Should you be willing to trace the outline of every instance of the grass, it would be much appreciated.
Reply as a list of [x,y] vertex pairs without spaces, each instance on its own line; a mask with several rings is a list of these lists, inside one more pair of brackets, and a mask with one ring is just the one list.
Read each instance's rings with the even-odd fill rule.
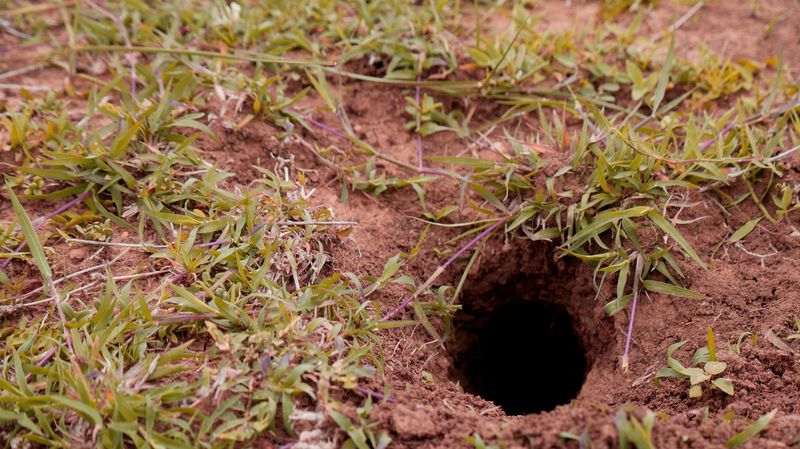
[[[703,394],[703,384],[710,383],[711,388],[719,390],[730,396],[734,396],[734,386],[730,378],[719,376],[727,369],[727,364],[717,359],[713,330],[709,328],[706,346],[697,350],[692,357],[692,366],[686,367],[673,357],[673,353],[688,342],[686,341],[679,342],[669,346],[667,353],[667,359],[668,367],[662,369],[656,374],[656,378],[664,378],[675,377],[689,380],[690,386],[688,393],[690,398],[700,398]],[[702,368],[697,367],[702,364]]]
[[[494,232],[521,239],[553,241],[562,257],[576,258],[594,267],[597,291],[612,283],[606,314],[629,313],[628,342],[633,336],[636,300],[649,293],[702,298],[684,285],[684,267],[706,268],[713,255],[698,253],[681,230],[691,191],[705,191],[729,208],[753,201],[760,213],[737,226],[719,246],[738,245],[762,222],[787,221],[800,207],[798,187],[782,181],[783,165],[800,145],[799,86],[778,61],[729,61],[705,52],[691,62],[676,53],[673,34],[654,40],[640,32],[642,11],[650,2],[604,2],[604,16],[632,15],[626,26],[613,21],[579,31],[537,32],[539,19],[520,5],[487,4],[477,14],[470,2],[426,2],[412,9],[404,2],[307,2],[297,5],[278,0],[243,8],[235,3],[193,0],[178,2],[65,2],[49,5],[13,5],[2,13],[10,27],[31,34],[16,42],[20,49],[45,49],[31,62],[70,77],[62,95],[17,85],[14,103],[0,117],[5,135],[2,152],[13,156],[4,181],[17,219],[1,227],[0,315],[22,314],[16,325],[7,319],[0,330],[0,416],[5,440],[68,448],[84,440],[107,447],[227,447],[263,439],[287,445],[332,422],[342,431],[330,439],[358,449],[386,447],[391,437],[370,420],[372,398],[392,397],[365,388],[383,381],[382,329],[419,324],[440,344],[447,338],[457,299],[483,243]],[[413,189],[419,201],[419,218],[432,225],[462,229],[443,251],[446,260],[424,281],[401,274],[415,251],[388,259],[380,276],[335,271],[330,248],[356,226],[307,201],[314,187],[300,169],[281,174],[262,167],[250,185],[235,186],[236,174],[220,171],[205,159],[201,143],[221,138],[212,131],[214,121],[235,133],[256,119],[274,124],[284,145],[297,145],[336,173],[344,202],[356,191],[378,196],[390,190]],[[401,91],[407,106],[395,119],[417,139],[417,161],[403,161],[360,138],[351,126],[339,86],[352,81]],[[106,280],[76,281],[78,274],[51,271],[62,242],[141,254],[153,268],[124,276],[109,261],[92,269]],[[638,448],[651,447],[652,415],[641,421],[623,411],[616,422],[620,438]],[[446,132],[476,151],[448,157],[427,149],[424,138]],[[435,182],[450,182],[461,195],[436,211],[426,201],[427,187]],[[439,277],[475,249],[456,289],[435,285]],[[468,16],[497,13],[510,19],[507,33],[489,32]],[[406,289],[405,301],[386,311],[378,296],[388,287]],[[42,289],[28,291],[23,267],[31,263],[42,276]],[[236,104],[235,121],[208,115],[209,106]],[[566,154],[570,160],[554,173],[546,167],[552,154]],[[736,182],[746,185],[747,192],[732,198],[724,187]],[[52,212],[34,221],[29,208],[53,205]],[[323,105],[316,111],[300,105],[311,96]],[[414,311],[414,320],[397,320],[407,306]],[[481,104],[502,112],[487,119]],[[488,448],[476,433],[470,444]],[[524,127],[525,119],[536,122],[535,133]]]

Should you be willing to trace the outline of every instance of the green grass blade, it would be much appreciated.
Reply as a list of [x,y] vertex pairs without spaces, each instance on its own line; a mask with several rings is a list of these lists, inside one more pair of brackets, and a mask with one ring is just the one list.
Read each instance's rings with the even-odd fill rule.
[[682,235],[673,225],[656,210],[652,210],[648,214],[649,219],[660,228],[675,241],[679,244],[686,253],[699,265],[705,269],[707,269],[707,265],[702,260],[686,239]]
[[659,281],[649,280],[643,280],[643,285],[648,291],[692,299],[703,299],[705,296],[700,293],[681,287]]
[[32,223],[11,187],[5,186],[11,200],[13,208],[18,219],[20,227],[25,238],[33,258],[42,276],[45,285],[49,285],[52,278],[52,273],[37,234]]
[[83,415],[95,425],[102,425],[103,420],[99,412],[94,408],[86,404],[64,396],[52,396],[49,398],[56,402],[72,409]]
[[777,408],[762,416],[754,423],[735,435],[725,442],[725,446],[729,448],[735,448],[740,446],[759,433],[764,430],[777,413],[778,409]]
[[707,332],[707,345],[709,356],[710,361],[717,361],[715,339],[712,327],[709,326]]
[[741,240],[754,230],[756,226],[764,217],[757,218],[759,219],[750,220],[734,232],[734,234],[730,237],[729,242],[737,242]]
[[658,109],[664,97],[670,76],[674,57],[675,41],[675,36],[672,32],[669,48],[664,65],[660,74],[654,95],[652,109],[655,113]]

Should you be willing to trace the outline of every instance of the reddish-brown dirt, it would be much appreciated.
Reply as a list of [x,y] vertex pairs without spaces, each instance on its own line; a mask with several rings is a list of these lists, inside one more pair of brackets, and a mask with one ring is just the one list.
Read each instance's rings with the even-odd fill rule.
[[[717,447],[758,417],[777,407],[780,411],[764,434],[743,447],[787,447],[800,436],[800,407],[794,393],[800,388],[800,347],[795,343],[792,352],[774,346],[764,335],[770,330],[782,336],[793,332],[793,317],[800,314],[800,236],[797,213],[776,226],[763,221],[740,245],[728,244],[715,248],[758,211],[751,203],[725,210],[714,195],[687,191],[679,202],[700,204],[682,211],[681,219],[695,222],[680,228],[710,266],[704,271],[689,260],[680,260],[685,286],[706,295],[701,301],[661,295],[644,295],[637,311],[629,372],[619,368],[629,318],[625,312],[606,318],[601,307],[614,295],[607,283],[598,292],[594,289],[592,268],[572,260],[558,257],[552,246],[499,237],[486,244],[468,279],[461,301],[466,311],[457,314],[452,338],[439,348],[421,327],[384,332],[381,337],[386,356],[386,379],[393,400],[377,404],[373,416],[390,429],[395,447],[432,448],[467,447],[463,437],[477,433],[506,447],[578,447],[578,443],[562,439],[561,432],[588,432],[595,448],[616,446],[614,415],[624,404],[632,404],[660,412],[654,436],[656,447]],[[514,416],[506,415],[501,407],[470,392],[457,363],[471,345],[486,337],[477,321],[486,320],[504,304],[518,305],[540,301],[561,306],[571,318],[571,327],[586,355],[585,379],[575,400],[543,413]],[[294,157],[296,169],[311,170],[317,190],[312,200],[333,210],[337,218],[360,221],[350,237],[332,250],[337,269],[378,275],[386,258],[413,248],[425,225],[410,217],[420,215],[416,195],[409,190],[386,193],[377,199],[362,193],[353,193],[345,205],[339,200],[340,186],[330,169],[320,165],[300,145],[279,146],[269,125],[254,124],[241,133],[225,138],[219,149],[236,147],[240,152],[219,154],[218,163],[247,177],[247,165],[272,152],[284,158]],[[353,110],[369,107],[369,114],[350,116],[368,142],[403,160],[415,162],[415,143],[395,115],[404,94],[355,83],[345,103]],[[686,382],[670,379],[654,381],[655,372],[666,366],[666,347],[682,339],[690,342],[677,355],[686,364],[694,350],[705,345],[707,329],[712,327],[737,393],[733,398],[711,390],[698,399],[690,399]],[[560,383],[558,377],[537,376],[534,371],[559,372],[563,367],[542,356],[561,349],[562,340],[530,340],[523,329],[520,340],[506,341],[516,356],[484,369],[505,372],[510,388],[526,398],[559,386],[525,380]],[[432,227],[420,253],[406,271],[418,279],[425,279],[446,258],[433,250],[454,248],[444,242],[455,233]],[[438,181],[426,189],[429,210],[457,202],[457,189],[447,181]],[[425,141],[426,155],[456,155],[466,150],[456,140]],[[800,161],[796,159],[786,164],[786,182],[800,180]],[[447,273],[440,283],[457,283],[466,259]],[[507,325],[528,326],[529,334],[544,323],[531,315],[527,324],[518,320]],[[382,298],[387,310],[404,299],[400,292]],[[739,356],[727,350],[747,331],[756,336],[743,339]],[[734,185],[725,192],[734,197],[744,191],[744,185]],[[332,142],[323,134],[307,137]],[[380,392],[384,385],[371,386]]]
[[[607,283],[598,293],[593,287],[592,268],[560,257],[551,246],[498,237],[485,245],[461,298],[466,312],[458,312],[452,337],[440,348],[421,327],[384,332],[381,337],[386,356],[386,380],[393,400],[377,404],[373,416],[390,430],[394,448],[467,448],[465,437],[476,433],[503,447],[579,447],[578,443],[561,438],[561,432],[588,433],[594,447],[617,447],[614,414],[627,403],[659,412],[653,439],[656,447],[718,447],[757,418],[775,408],[780,411],[764,434],[742,447],[791,447],[800,437],[800,408],[795,393],[800,387],[800,347],[795,343],[791,351],[775,347],[764,335],[770,330],[781,336],[793,332],[793,317],[800,314],[800,236],[797,213],[777,226],[764,221],[739,245],[716,246],[758,211],[750,204],[725,210],[714,195],[686,191],[682,202],[700,204],[681,213],[684,220],[699,219],[681,229],[710,266],[706,271],[687,260],[681,261],[687,287],[704,294],[702,301],[650,294],[639,303],[628,373],[619,368],[629,315],[604,316],[602,305],[613,295]],[[501,407],[474,394],[462,370],[470,348],[487,337],[485,322],[505,304],[517,305],[539,301],[562,306],[571,318],[571,327],[586,355],[585,379],[575,400],[541,413],[510,417]],[[419,214],[416,196],[409,190],[384,194],[377,200],[364,194],[352,194],[346,205],[339,202],[339,186],[330,170],[315,163],[314,158],[300,146],[274,147],[279,155],[292,155],[299,166],[313,171],[318,187],[314,200],[334,210],[337,217],[361,222],[347,241],[333,250],[338,269],[378,274],[386,257],[412,249],[425,226],[411,217]],[[792,70],[798,70],[798,22],[792,19],[800,2],[760,2],[756,8],[714,1],[682,27],[677,46],[690,59],[701,44],[725,55],[758,59],[782,55]],[[350,82],[342,99],[358,132],[371,144],[398,159],[415,164],[417,151],[412,136],[403,128],[402,97],[413,93]],[[711,390],[698,399],[689,399],[687,383],[672,379],[654,380],[655,373],[666,364],[666,347],[680,340],[690,341],[677,355],[686,364],[694,350],[705,345],[707,329],[712,326],[737,394],[732,398]],[[525,339],[525,329],[507,342],[517,356],[483,369],[503,372],[513,394],[529,397],[555,389],[562,380],[533,373],[564,369],[545,358],[565,341]],[[542,2],[538,7],[543,26],[575,26],[575,17],[595,18],[597,3]],[[419,279],[425,279],[445,257],[435,253],[454,233],[434,227],[407,272]],[[265,125],[254,125],[235,140],[249,161],[268,152],[263,145],[276,132]],[[425,190],[430,209],[457,202],[458,190],[447,181],[438,181]],[[655,34],[689,9],[666,2],[644,25]],[[459,155],[470,150],[455,139],[425,140],[425,155]],[[786,181],[800,179],[800,162],[796,159],[786,164]],[[439,282],[456,284],[465,264],[465,259]],[[387,310],[404,299],[400,294],[383,297]],[[747,331],[757,337],[744,337],[738,355],[728,350]],[[533,316],[527,318],[530,334],[543,323]],[[745,188],[736,184],[725,191],[734,197]],[[774,17],[777,21],[770,35],[764,38],[765,28]],[[320,133],[312,137],[326,143],[337,143]],[[234,169],[244,163],[228,155]],[[508,326],[525,326],[524,321],[514,320]]]
[[[740,244],[717,245],[758,212],[750,201],[726,210],[713,194],[685,191],[680,203],[699,203],[681,212],[681,220],[697,220],[680,228],[710,267],[705,271],[688,260],[678,260],[686,277],[683,285],[705,295],[699,300],[652,294],[643,296],[637,310],[629,371],[619,368],[629,316],[624,312],[607,318],[601,308],[613,295],[609,282],[596,291],[591,267],[560,256],[553,245],[497,236],[484,245],[460,298],[465,310],[456,315],[452,337],[438,347],[421,327],[382,331],[382,344],[385,354],[385,380],[392,399],[376,404],[372,416],[389,431],[395,448],[441,448],[470,447],[464,437],[477,433],[490,442],[506,448],[580,447],[577,442],[562,439],[561,432],[589,433],[593,448],[617,447],[614,415],[628,403],[659,412],[653,439],[657,448],[720,448],[726,440],[755,419],[777,407],[778,413],[765,432],[742,448],[786,448],[800,445],[800,342],[791,343],[789,349],[776,347],[765,335],[772,332],[781,336],[794,332],[794,317],[800,314],[800,213],[776,225],[763,220]],[[310,201],[333,210],[337,219],[359,221],[351,235],[331,249],[336,270],[379,274],[387,257],[413,249],[426,225],[417,220],[419,204],[415,193],[409,189],[388,192],[377,198],[353,191],[345,204],[340,201],[340,184],[333,170],[321,164],[299,144],[279,142],[274,126],[255,120],[237,132],[227,131],[218,123],[213,126],[221,141],[200,141],[204,155],[224,169],[237,172],[236,183],[244,187],[259,175],[253,166],[286,169],[291,176],[302,169],[316,190]],[[544,412],[514,416],[477,394],[463,367],[475,361],[468,351],[486,334],[487,323],[500,309],[534,302],[546,303],[567,314],[568,332],[531,340],[524,330],[510,334],[519,339],[506,341],[516,356],[482,369],[500,371],[508,380],[505,393],[528,397],[549,394],[564,380],[534,372],[558,372],[564,367],[549,360],[573,334],[585,357],[582,384],[575,398]],[[678,34],[678,47],[686,57],[696,56],[700,44],[724,55],[760,60],[781,54],[790,70],[800,71],[800,1],[770,1],[754,2],[709,2]],[[403,97],[414,92],[349,81],[341,96],[359,136],[390,156],[416,165],[416,142],[404,126]],[[689,341],[676,355],[686,364],[694,350],[705,345],[708,327],[713,327],[720,353],[737,393],[731,397],[709,390],[699,399],[689,399],[687,382],[672,379],[654,380],[655,373],[666,364],[666,347],[680,340]],[[539,26],[560,29],[580,26],[581,21],[596,20],[597,2],[539,2],[533,10],[540,18]],[[454,248],[447,242],[457,231],[433,227],[405,272],[421,282],[429,276]],[[458,187],[449,181],[440,180],[425,186],[429,211],[458,201]],[[643,26],[655,34],[679,18],[690,6],[664,1]],[[453,137],[439,136],[424,141],[425,155],[459,155],[472,150]],[[800,161],[798,157],[785,163],[785,182],[800,183]],[[455,264],[436,284],[457,284],[467,259]],[[381,299],[387,311],[404,300],[401,290],[389,290]],[[532,315],[527,320],[509,319],[509,326],[547,326]],[[305,138],[344,145],[319,132]],[[746,331],[755,336],[742,339],[739,355],[729,350]],[[724,189],[733,198],[745,190],[741,184]],[[564,155],[552,155],[552,166],[558,168]],[[314,118],[334,125],[334,118],[316,114]],[[0,217],[10,217],[10,209],[2,203]],[[368,387],[381,392],[385,385],[376,383]]]

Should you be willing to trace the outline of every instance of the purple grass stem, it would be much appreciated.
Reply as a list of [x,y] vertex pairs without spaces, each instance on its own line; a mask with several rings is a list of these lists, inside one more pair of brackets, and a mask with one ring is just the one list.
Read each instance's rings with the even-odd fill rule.
[[483,239],[501,225],[510,219],[513,215],[507,215],[483,231],[475,237],[463,247],[454,254],[443,264],[437,268],[431,278],[418,288],[416,292],[405,300],[394,309],[385,315],[382,319],[382,321],[386,321],[390,318],[404,309],[410,304],[421,290],[428,287],[430,283],[452,264],[459,257],[477,243]]
[[707,149],[715,142],[718,140],[724,139],[730,131],[736,127],[732,122],[723,128],[717,136],[710,138],[705,142],[698,148],[698,153],[702,154]]
[[343,139],[348,139],[345,135],[339,131],[329,126],[310,117],[306,117],[305,120],[313,125],[330,133],[331,134]]
[[636,258],[636,266],[634,275],[633,292],[633,297],[631,307],[631,313],[626,338],[625,346],[622,361],[622,367],[624,371],[628,370],[629,363],[628,359],[635,317],[636,308],[638,301],[640,289],[639,288],[638,282],[641,277],[644,263],[640,253]]
[[361,387],[356,387],[356,391],[370,397],[383,401],[394,403],[395,399],[391,397],[387,397],[380,393],[375,392],[371,390]]
[[624,352],[623,357],[623,361],[624,369],[627,369],[628,362],[628,358],[632,336],[633,329],[635,317],[636,308],[638,300],[639,294],[638,289],[634,294],[631,305],[631,313],[626,338]]

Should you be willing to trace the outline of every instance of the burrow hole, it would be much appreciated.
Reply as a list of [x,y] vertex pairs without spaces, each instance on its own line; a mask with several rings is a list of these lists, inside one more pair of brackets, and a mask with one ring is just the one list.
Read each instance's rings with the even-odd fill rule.
[[465,391],[479,396],[501,407],[507,415],[520,415],[544,412],[576,399],[582,388],[591,364],[585,345],[589,337],[578,333],[575,320],[564,306],[575,300],[575,290],[562,287],[574,283],[576,279],[559,279],[537,276],[532,282],[528,276],[516,275],[502,284],[491,284],[472,292],[465,291],[462,303],[464,308],[456,314],[454,324],[454,337],[449,350],[452,380],[459,382]]

